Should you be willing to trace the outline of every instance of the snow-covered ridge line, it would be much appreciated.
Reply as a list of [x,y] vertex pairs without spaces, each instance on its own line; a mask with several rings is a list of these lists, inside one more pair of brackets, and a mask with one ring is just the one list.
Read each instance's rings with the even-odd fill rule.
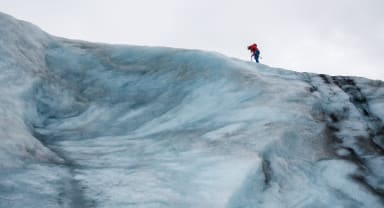
[[100,44],[71,40],[50,36],[31,24],[19,21],[0,13],[0,129],[0,207],[254,207],[382,207],[384,188],[383,158],[384,140],[384,82],[355,77],[345,77],[300,73],[231,59],[219,54],[193,50]]

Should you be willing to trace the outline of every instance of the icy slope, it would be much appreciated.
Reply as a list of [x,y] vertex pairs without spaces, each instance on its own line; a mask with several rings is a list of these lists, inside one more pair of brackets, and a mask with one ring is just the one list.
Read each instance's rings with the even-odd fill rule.
[[98,44],[68,40],[50,36],[31,25],[0,13],[0,68],[1,72],[0,123],[0,207],[370,207],[384,207],[384,184],[383,159],[384,137],[384,87],[383,82],[351,77],[335,77],[282,70],[228,58],[219,54],[190,50]]

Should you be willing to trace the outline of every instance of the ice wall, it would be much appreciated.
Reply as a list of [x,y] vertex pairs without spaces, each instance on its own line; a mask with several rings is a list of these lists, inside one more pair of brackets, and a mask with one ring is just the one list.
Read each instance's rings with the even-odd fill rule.
[[0,152],[0,207],[383,207],[383,140],[384,93],[383,82],[354,77],[339,77],[295,72],[229,58],[220,54],[193,50],[100,44],[69,40],[48,35],[32,25],[0,13],[0,58],[1,82],[0,113],[1,117]]

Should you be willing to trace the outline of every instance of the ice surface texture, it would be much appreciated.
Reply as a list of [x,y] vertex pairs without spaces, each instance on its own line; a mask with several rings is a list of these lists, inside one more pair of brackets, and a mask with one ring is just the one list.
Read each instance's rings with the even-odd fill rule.
[[384,167],[383,152],[384,82],[352,77],[336,77],[283,70],[229,58],[219,54],[192,50],[100,44],[69,40],[48,35],[32,25],[0,13],[0,129],[0,207],[107,207],[227,207],[231,208],[258,207],[364,207],[371,208],[384,206]]

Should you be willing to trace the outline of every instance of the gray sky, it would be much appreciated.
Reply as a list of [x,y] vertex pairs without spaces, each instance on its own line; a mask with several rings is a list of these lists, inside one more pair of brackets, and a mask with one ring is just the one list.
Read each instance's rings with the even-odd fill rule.
[[56,0],[0,0],[0,11],[7,13],[17,18],[32,22],[51,34],[69,38],[100,42],[199,49],[219,52],[229,56],[245,60],[250,60],[250,55],[246,48],[251,42],[256,42],[261,50],[262,62],[268,65],[298,71],[304,71],[337,75],[352,75],[384,80],[384,0],[378,0],[194,0],[68,0],[62,1]]

